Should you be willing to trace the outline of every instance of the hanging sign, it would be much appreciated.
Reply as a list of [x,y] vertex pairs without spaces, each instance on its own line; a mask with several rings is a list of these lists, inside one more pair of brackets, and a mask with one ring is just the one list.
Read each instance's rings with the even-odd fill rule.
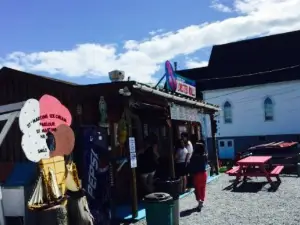
[[169,61],[166,61],[165,63],[165,67],[166,85],[168,90],[180,94],[184,95],[189,97],[196,98],[196,85],[195,81],[189,79],[181,76],[175,73],[171,64]]
[[23,134],[21,145],[26,157],[31,161],[38,162],[42,159],[48,159],[51,157],[68,155],[73,151],[75,140],[74,132],[70,127],[72,120],[71,114],[67,108],[61,104],[59,100],[49,95],[43,95],[40,100],[32,99],[27,100],[20,112],[19,121],[19,127]]
[[129,137],[129,144],[130,156],[130,160],[131,168],[136,168],[137,166],[136,150],[135,139],[134,137]]
[[200,116],[197,109],[188,107],[182,106],[175,104],[171,104],[170,107],[171,119],[174,120],[189,121],[200,122]]

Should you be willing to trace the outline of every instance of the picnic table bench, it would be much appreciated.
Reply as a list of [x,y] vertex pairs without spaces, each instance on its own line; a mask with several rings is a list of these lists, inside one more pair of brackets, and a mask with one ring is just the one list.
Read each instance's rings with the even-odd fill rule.
[[235,183],[234,181],[234,186],[235,188],[240,181],[240,178],[243,177],[243,180],[246,181],[248,176],[249,177],[266,177],[272,188],[275,188],[275,185],[271,178],[272,177],[276,177],[277,181],[280,183],[281,181],[279,176],[282,171],[285,167],[282,165],[278,165],[273,169],[270,172],[265,169],[266,163],[272,158],[269,156],[251,156],[246,158],[245,158],[237,162],[238,166],[234,167],[226,172],[229,176],[235,176],[236,178]]

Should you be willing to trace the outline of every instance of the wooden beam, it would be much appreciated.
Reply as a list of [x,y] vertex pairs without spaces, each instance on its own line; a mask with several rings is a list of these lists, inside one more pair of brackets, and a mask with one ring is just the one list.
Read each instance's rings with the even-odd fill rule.
[[5,138],[13,123],[15,119],[19,113],[20,112],[12,112],[9,117],[2,130],[0,134],[0,148]]
[[214,114],[211,114],[209,115],[210,119],[211,131],[212,141],[212,145],[213,155],[215,171],[218,176],[219,173],[219,163],[217,147],[216,142],[216,135],[215,128],[213,126]]
[[170,165],[169,169],[170,175],[172,179],[175,179],[176,176],[175,171],[174,154],[174,148],[173,138],[174,134],[173,132],[177,133],[177,131],[173,129],[172,124],[172,122],[170,118],[168,122],[167,120],[168,133],[169,145],[169,155]]
[[0,114],[13,111],[22,110],[20,109],[24,106],[25,102],[26,101],[22,102],[21,102],[10,104],[0,106]]
[[[131,168],[131,180],[132,198],[132,219],[135,219],[138,215],[138,204],[137,193],[136,174],[136,170],[135,168]],[[131,137],[132,137],[132,123],[131,112],[129,108],[129,104],[126,104],[125,107],[125,115],[126,121],[128,125],[128,138]],[[128,154],[128,162],[130,162],[130,154]],[[130,163],[127,164],[130,166]],[[129,150],[129,145],[128,148]]]

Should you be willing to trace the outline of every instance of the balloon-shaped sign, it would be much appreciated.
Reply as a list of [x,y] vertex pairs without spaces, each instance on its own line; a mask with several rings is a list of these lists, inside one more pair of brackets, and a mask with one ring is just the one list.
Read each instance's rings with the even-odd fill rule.
[[167,86],[170,91],[174,91],[175,92],[177,88],[177,83],[176,76],[173,69],[172,64],[168,61],[166,61],[165,64],[165,70],[166,80]]
[[54,156],[60,156],[69,155],[72,151],[74,147],[75,139],[73,131],[69,126],[71,125],[72,119],[71,115],[68,109],[60,103],[61,102],[54,97],[49,95],[43,95],[40,100],[32,99],[27,100],[20,112],[19,121],[19,125],[23,134],[21,146],[26,156],[30,161],[38,162],[42,159],[47,159]]

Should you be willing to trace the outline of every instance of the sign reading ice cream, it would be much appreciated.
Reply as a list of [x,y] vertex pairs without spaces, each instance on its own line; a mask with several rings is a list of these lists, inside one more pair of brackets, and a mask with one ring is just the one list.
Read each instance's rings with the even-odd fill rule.
[[37,162],[43,159],[47,159],[54,156],[61,156],[68,155],[73,151],[75,139],[73,131],[70,127],[72,120],[69,110],[58,100],[52,96],[48,95],[43,95],[40,100],[32,99],[27,100],[20,113],[19,121],[19,125],[23,135],[21,145],[26,156],[30,161]]
[[169,61],[166,61],[165,65],[165,69],[166,83],[167,89],[173,92],[194,98],[196,97],[196,86],[195,81],[188,79],[179,75],[175,73],[171,64]]

